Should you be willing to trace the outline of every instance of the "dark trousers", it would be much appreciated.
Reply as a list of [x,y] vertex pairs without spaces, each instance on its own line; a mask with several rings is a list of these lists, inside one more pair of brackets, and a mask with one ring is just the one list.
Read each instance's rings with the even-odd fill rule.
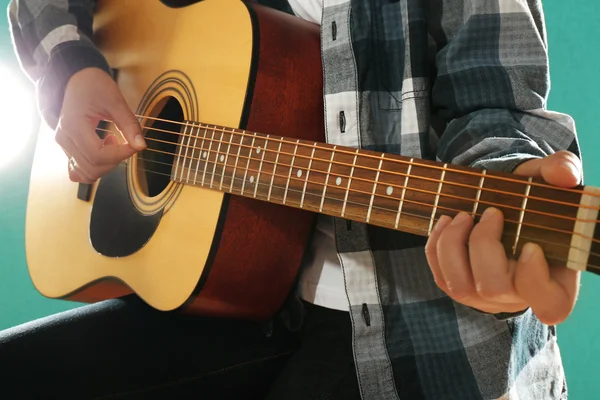
[[44,399],[281,399],[289,400],[302,399],[359,399],[358,389],[351,346],[351,327],[348,313],[307,305],[303,327],[293,333],[276,320],[271,326],[255,323],[204,318],[154,311],[134,296],[87,306],[52,316],[0,332],[0,397],[7,400]]

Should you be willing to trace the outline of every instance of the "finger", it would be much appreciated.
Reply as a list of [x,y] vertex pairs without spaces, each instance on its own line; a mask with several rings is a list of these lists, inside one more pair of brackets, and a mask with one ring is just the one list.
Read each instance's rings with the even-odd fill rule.
[[[443,291],[450,296],[448,289],[439,265],[437,245],[440,237],[445,228],[453,221],[449,216],[441,216],[435,226],[430,235],[425,248],[426,257],[434,278],[436,285]],[[513,312],[520,311],[528,307],[522,302],[516,303],[497,304],[480,299],[463,299],[461,303],[488,313]]]
[[440,235],[437,246],[437,257],[446,290],[442,288],[451,298],[460,303],[488,313],[496,313],[505,312],[510,313],[523,310],[528,307],[521,302],[499,303],[488,301],[480,297],[476,290],[472,273],[467,246],[467,242],[473,226],[473,219],[466,213],[460,213],[443,231]]
[[447,291],[443,277],[439,266],[437,252],[437,245],[439,238],[445,227],[451,224],[452,218],[446,215],[442,215],[434,226],[425,247],[425,252],[428,263],[436,284],[445,292]]
[[135,154],[136,150],[132,147],[126,144],[120,144],[112,139],[107,143],[98,137],[93,127],[89,133],[85,132],[69,135],[81,153],[86,159],[87,163],[93,166],[103,167],[108,165],[112,167]]
[[549,325],[555,325],[564,321],[574,308],[578,292],[580,276],[580,272],[571,270],[563,267],[549,268],[542,249],[537,244],[526,243],[522,250],[515,273],[515,287],[519,294],[530,306],[540,321]]
[[448,290],[448,295],[457,301],[463,302],[473,298],[476,294],[474,284],[468,253],[467,242],[473,225],[473,221],[470,215],[464,212],[460,212],[444,230],[440,235],[437,245],[438,262],[443,279]]
[[112,118],[114,123],[130,146],[137,151],[140,151],[146,148],[146,143],[143,137],[140,125],[137,119],[131,110],[123,97],[119,94],[113,103],[112,101],[107,111]]
[[582,174],[582,167],[580,159],[574,154],[568,151],[560,151],[545,157],[527,161],[518,166],[515,170],[515,174],[527,176],[542,177],[548,183],[563,187],[571,187],[575,186],[581,182]]
[[81,183],[87,183],[89,184],[94,183],[94,180],[90,179],[78,166],[74,159],[70,158],[68,161],[68,171],[69,177],[72,182]]
[[475,287],[479,297],[490,302],[499,303],[518,303],[523,302],[515,289],[509,261],[506,254],[506,250],[501,241],[504,219],[502,212],[498,208],[490,207],[484,211],[479,222],[472,230],[469,240],[469,251],[470,261]]
[[[83,119],[84,123],[71,121],[71,117],[67,116],[61,119],[61,124],[56,133],[56,140],[66,153],[75,158],[79,166],[87,175],[91,179],[96,179],[116,166],[123,160],[134,154],[135,150],[130,145],[119,145],[116,138],[103,141],[97,134],[93,124],[91,124],[89,119]],[[75,133],[72,129],[64,128],[71,126],[80,126],[80,131]]]
[[110,145],[117,145],[119,144],[118,140],[115,135],[111,134],[110,134],[106,136],[103,141],[105,146]]
[[75,168],[80,175],[88,181],[94,182],[116,166],[116,164],[100,164],[94,165],[89,162],[88,159],[73,142],[72,138],[68,137],[63,140],[64,145],[71,157],[75,162]]
[[81,169],[79,163],[85,162],[85,158],[80,153],[77,147],[69,137],[63,133],[65,131],[59,128],[56,133],[55,140],[63,150],[67,157],[69,175],[73,181],[81,181],[89,178]]

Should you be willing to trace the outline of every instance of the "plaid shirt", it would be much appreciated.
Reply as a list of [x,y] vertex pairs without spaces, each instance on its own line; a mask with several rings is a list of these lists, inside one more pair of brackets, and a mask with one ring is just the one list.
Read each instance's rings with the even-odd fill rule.
[[[580,155],[572,118],[545,109],[549,86],[549,68],[545,26],[541,0],[324,0],[321,26],[327,142],[489,169],[511,171],[523,160],[566,149]],[[568,398],[555,327],[543,325],[530,310],[514,317],[484,314],[450,300],[434,283],[424,252],[425,238],[336,219],[335,231],[353,323],[353,343],[359,385],[364,399],[400,400],[467,399],[551,400]],[[91,65],[108,68],[89,39],[94,0],[13,0],[9,8],[15,46],[25,71],[38,84],[40,108],[49,121],[55,119],[64,82],[77,69]],[[286,0],[264,0],[259,2],[293,13]]]

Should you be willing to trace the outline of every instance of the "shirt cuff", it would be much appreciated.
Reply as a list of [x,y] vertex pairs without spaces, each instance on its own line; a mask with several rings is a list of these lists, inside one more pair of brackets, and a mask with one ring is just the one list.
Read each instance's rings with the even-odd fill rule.
[[66,86],[71,77],[76,73],[86,68],[90,68],[94,67],[103,70],[112,76],[110,67],[107,61],[103,55],[92,43],[85,41],[69,41],[58,45],[52,52],[44,73],[37,85],[38,99],[38,104],[41,113],[48,124],[54,128],[57,124],[62,107]]

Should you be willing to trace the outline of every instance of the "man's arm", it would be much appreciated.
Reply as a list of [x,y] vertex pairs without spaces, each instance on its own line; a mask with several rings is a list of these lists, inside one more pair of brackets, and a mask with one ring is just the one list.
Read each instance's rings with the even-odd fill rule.
[[439,29],[431,33],[443,44],[437,56],[438,75],[433,90],[434,107],[449,121],[439,143],[437,155],[440,160],[451,163],[511,172],[523,161],[535,157],[543,157],[560,150],[568,150],[580,156],[574,123],[570,116],[546,110],[546,104],[550,87],[549,65],[546,32],[541,0],[507,0],[503,1],[479,1],[449,2],[440,18]]
[[93,15],[97,0],[11,0],[8,10],[9,22],[14,48],[22,68],[29,78],[36,84],[38,105],[43,117],[50,126],[56,128],[67,82],[76,72],[89,67],[96,67],[110,73],[108,62],[92,42]]
[[[146,146],[139,123],[127,104],[111,75],[107,61],[93,42],[93,21],[96,0],[11,0],[8,11],[10,27],[16,54],[24,71],[36,85],[38,105],[43,118],[55,131],[55,138],[68,157],[68,172],[70,179],[76,182],[91,183]],[[110,119],[122,133],[126,143],[121,143],[112,134],[101,140],[95,132],[99,119]]]
[[[93,43],[93,17],[97,0],[11,0],[8,11],[9,24],[16,54],[23,70],[36,85],[38,106],[43,117],[51,127],[56,128],[62,106],[66,84],[76,72],[89,67],[95,67],[110,73],[110,68],[105,58]],[[292,12],[287,0],[260,0],[257,2],[271,7]],[[160,0],[163,4],[173,7],[179,7],[191,4],[200,0]]]
[[[430,32],[439,46],[436,62],[437,79],[433,87],[433,109],[448,122],[439,142],[437,157],[444,162],[541,177],[552,184],[570,187],[581,181],[581,162],[574,122],[570,116],[546,110],[546,105],[550,84],[545,24],[541,0],[463,1],[445,1],[442,8],[430,11]],[[477,225],[466,212],[453,218],[441,217],[427,242],[426,253],[434,278],[441,289],[458,302],[501,318],[516,315],[529,306],[544,323],[552,324],[564,321],[574,306],[578,291],[579,273],[565,268],[549,268],[540,247],[526,242],[518,261],[509,260],[500,240],[503,229],[503,215],[493,208],[488,208]]]

